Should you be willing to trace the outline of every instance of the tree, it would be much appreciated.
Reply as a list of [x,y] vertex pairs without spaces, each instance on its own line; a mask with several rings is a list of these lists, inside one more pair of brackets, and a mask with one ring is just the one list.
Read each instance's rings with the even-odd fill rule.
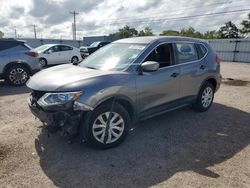
[[192,27],[190,27],[186,29],[184,28],[185,29],[181,29],[180,34],[182,36],[191,37],[198,38],[202,38],[203,37],[202,33],[201,33],[197,31],[194,31],[196,30]]
[[213,39],[217,38],[217,33],[214,29],[213,31],[208,31],[204,33],[202,38],[207,39]]
[[163,30],[161,34],[160,32],[160,36],[179,36],[180,34],[180,32],[179,31],[171,30],[164,30],[164,32]]
[[226,22],[225,25],[220,28],[218,32],[218,38],[238,38],[240,37],[239,33],[239,29],[237,27],[233,22],[229,21],[230,22]]
[[138,34],[138,36],[153,36],[154,35],[151,28],[147,27],[145,27],[143,31],[142,29]]
[[0,37],[1,39],[4,35],[4,34],[1,30],[0,32]]
[[125,27],[119,29],[118,32],[114,33],[118,38],[126,38],[133,37],[138,35],[138,31],[134,28],[130,28],[130,27],[126,25]]
[[243,26],[241,30],[240,29],[240,33],[244,36],[247,36],[250,32],[250,12],[248,15],[248,20],[243,20],[241,23],[242,27]]

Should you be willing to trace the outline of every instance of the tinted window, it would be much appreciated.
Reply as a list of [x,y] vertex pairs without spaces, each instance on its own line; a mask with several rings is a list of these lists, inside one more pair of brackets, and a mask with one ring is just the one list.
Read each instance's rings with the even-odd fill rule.
[[199,59],[203,58],[206,54],[207,53],[207,49],[203,46],[205,45],[200,44],[196,44],[197,50],[198,51]]
[[179,63],[184,63],[192,61],[198,60],[198,55],[195,47],[193,43],[176,43],[176,47],[177,53],[176,52],[177,58]]
[[160,45],[153,50],[145,60],[146,61],[155,61],[160,63],[160,68],[172,65],[173,64],[173,51],[172,44],[162,44],[164,45]]
[[24,43],[22,42],[21,42],[13,40],[8,40],[10,41],[6,40],[0,40],[0,51],[11,48],[15,47],[19,45],[21,45]]
[[61,45],[61,51],[64,51],[73,50],[73,48],[69,46],[67,46]]
[[59,52],[60,51],[60,47],[57,45],[55,46],[54,46],[50,48],[52,51],[53,52]]

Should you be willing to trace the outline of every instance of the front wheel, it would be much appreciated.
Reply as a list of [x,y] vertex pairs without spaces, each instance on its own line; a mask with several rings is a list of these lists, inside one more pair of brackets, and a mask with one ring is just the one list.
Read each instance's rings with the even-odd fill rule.
[[195,103],[193,105],[194,109],[201,112],[207,111],[211,106],[213,102],[214,94],[214,90],[215,90],[213,85],[209,82],[205,82],[201,88],[199,92],[198,96]]
[[127,111],[119,104],[118,103],[114,104],[113,109],[110,108],[112,108],[112,104],[108,103],[101,105],[94,110],[88,119],[88,121],[84,123],[85,124],[81,126],[88,126],[81,130],[87,132],[87,143],[95,147],[105,149],[117,146],[119,144],[124,140],[128,133],[130,123],[131,123],[130,117]]

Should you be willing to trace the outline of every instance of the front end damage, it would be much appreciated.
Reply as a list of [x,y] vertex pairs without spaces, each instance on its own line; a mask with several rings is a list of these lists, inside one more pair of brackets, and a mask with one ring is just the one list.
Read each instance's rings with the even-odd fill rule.
[[89,109],[82,109],[81,104],[82,103],[76,103],[75,105],[75,101],[72,101],[65,104],[56,105],[45,108],[41,106],[38,102],[41,97],[45,94],[45,92],[37,91],[33,91],[28,99],[28,101],[29,107],[34,116],[38,118],[43,124],[44,126],[48,131],[48,133],[54,133],[58,131],[60,131],[66,136],[71,139],[75,137],[79,132],[79,130],[80,124],[84,115],[87,111]]

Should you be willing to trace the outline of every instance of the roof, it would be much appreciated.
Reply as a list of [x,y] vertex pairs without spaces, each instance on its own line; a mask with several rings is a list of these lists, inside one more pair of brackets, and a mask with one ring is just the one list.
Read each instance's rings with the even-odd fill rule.
[[137,37],[121,39],[114,42],[115,43],[130,43],[147,44],[152,43],[156,41],[164,42],[165,41],[181,41],[186,40],[184,41],[199,42],[204,42],[204,40],[200,39],[187,37],[173,36],[149,36],[145,37]]

